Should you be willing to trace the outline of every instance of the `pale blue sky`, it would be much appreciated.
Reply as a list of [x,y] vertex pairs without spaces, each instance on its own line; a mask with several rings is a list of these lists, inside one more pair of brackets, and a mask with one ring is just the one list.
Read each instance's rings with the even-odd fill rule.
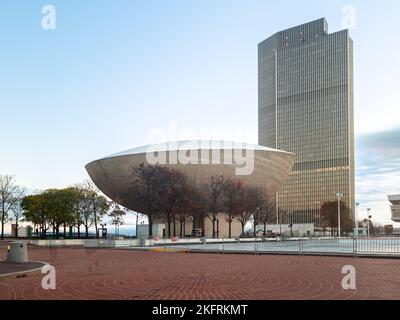
[[[377,173],[375,168],[364,163],[371,160],[368,141],[384,130],[388,139],[395,139],[400,117],[398,74],[400,70],[398,24],[400,20],[400,2],[396,0],[374,1],[370,0],[350,1],[189,0],[95,1],[34,1],[12,0],[0,2],[0,120],[1,135],[0,174],[14,174],[19,183],[32,190],[70,185],[88,178],[83,165],[93,160],[129,148],[161,140],[150,136],[155,129],[165,131],[167,139],[175,138],[167,134],[171,123],[181,131],[176,138],[191,138],[205,130],[219,130],[204,137],[229,138],[257,143],[257,44],[277,31],[322,17],[327,17],[330,33],[342,29],[343,5],[354,5],[356,12],[356,28],[350,32],[355,44],[355,124],[358,140],[365,142],[358,147],[357,196],[364,207],[371,206],[373,214],[389,223],[389,204],[385,197],[388,192],[400,192],[400,178],[398,171],[382,174],[379,180],[370,179]],[[41,28],[42,5],[53,4],[56,9],[56,29],[49,31]],[[400,140],[391,140],[392,144],[379,160],[390,166],[400,161]]]

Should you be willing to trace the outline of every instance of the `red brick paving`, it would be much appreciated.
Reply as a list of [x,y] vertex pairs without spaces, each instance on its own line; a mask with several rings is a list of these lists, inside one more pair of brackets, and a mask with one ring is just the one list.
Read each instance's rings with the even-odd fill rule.
[[39,268],[43,266],[43,264],[38,262],[18,263],[11,263],[4,261],[0,261],[0,277],[6,274],[18,272],[22,272],[27,271],[34,269]]
[[[23,278],[0,280],[0,299],[218,299],[338,299],[400,299],[400,260],[384,259],[358,259],[333,257],[256,255],[173,253],[146,252],[127,250],[62,248],[52,249],[29,247],[29,255],[32,260],[46,261],[55,266],[57,273],[57,290],[45,290],[41,288],[42,274],[33,274]],[[342,290],[341,285],[342,276],[341,270],[344,265],[355,265],[357,272],[357,290]]]

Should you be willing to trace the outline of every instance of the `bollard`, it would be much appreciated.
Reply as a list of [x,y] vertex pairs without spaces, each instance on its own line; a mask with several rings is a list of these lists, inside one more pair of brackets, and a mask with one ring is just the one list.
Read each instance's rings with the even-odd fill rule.
[[24,263],[28,262],[28,256],[27,247],[26,243],[22,242],[11,242],[8,248],[7,255],[7,262],[16,263]]

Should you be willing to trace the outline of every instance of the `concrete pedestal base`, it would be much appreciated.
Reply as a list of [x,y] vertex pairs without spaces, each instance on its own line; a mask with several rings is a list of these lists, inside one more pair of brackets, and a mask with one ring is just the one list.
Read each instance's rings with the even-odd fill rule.
[[7,253],[7,262],[16,263],[25,263],[29,261],[28,256],[27,247],[26,243],[22,242],[11,242],[9,246]]

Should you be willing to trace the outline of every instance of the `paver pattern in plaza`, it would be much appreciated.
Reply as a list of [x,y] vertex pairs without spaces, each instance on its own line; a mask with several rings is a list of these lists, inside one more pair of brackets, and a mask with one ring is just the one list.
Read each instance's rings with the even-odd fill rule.
[[[0,299],[251,299],[400,299],[400,259],[357,259],[342,257],[334,257],[267,255],[213,254],[147,252],[143,251],[110,249],[56,248],[47,248],[29,247],[30,260],[47,261],[56,268],[56,290],[45,290],[41,288],[42,274],[34,274],[21,278],[0,280]],[[357,290],[343,290],[341,283],[344,276],[341,272],[344,265],[353,265],[357,270],[356,279]],[[0,247],[0,252],[4,252],[4,247]]]

